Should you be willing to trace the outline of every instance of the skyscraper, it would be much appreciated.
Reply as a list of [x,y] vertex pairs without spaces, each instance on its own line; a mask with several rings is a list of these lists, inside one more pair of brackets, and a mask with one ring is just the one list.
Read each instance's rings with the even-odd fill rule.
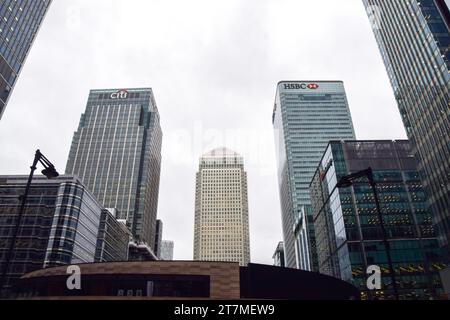
[[[353,283],[362,293],[362,298],[376,297],[380,299],[395,299],[397,294],[401,300],[438,298],[443,292],[438,272],[445,267],[438,243],[437,234],[420,177],[417,171],[417,164],[409,141],[331,141],[319,164],[311,184],[311,194],[320,272]],[[374,192],[365,177],[354,181],[353,186],[336,188],[337,184],[342,177],[364,170],[371,167],[373,171],[373,175],[390,250],[392,265],[391,269],[385,245],[381,222],[378,215]],[[369,293],[367,285],[367,268],[374,265],[380,267],[382,272],[382,286],[380,290]],[[394,270],[396,287],[394,287],[390,269]]]
[[309,185],[324,151],[330,140],[355,139],[355,135],[349,108],[343,83],[339,81],[283,81],[278,84],[273,119],[277,152],[278,170],[284,239],[286,267],[312,271],[317,271],[317,262],[311,208]]
[[450,107],[450,14],[447,0],[413,0],[407,1],[393,0],[364,0],[382,56],[387,70],[408,136],[414,148],[419,164],[419,169],[429,201],[440,235],[440,242],[450,254]]
[[163,260],[168,261],[172,261],[174,257],[174,243],[173,241],[163,240],[161,243],[161,250],[160,259]]
[[162,134],[157,106],[151,89],[131,89],[127,90],[91,90],[85,112],[81,117],[79,127],[74,136],[67,165],[66,172],[78,176],[86,186],[106,208],[115,208],[118,212],[118,220],[126,220],[132,231],[133,235],[138,242],[145,242],[153,251],[155,239],[160,173]]
[[235,152],[225,148],[219,148],[207,153],[201,157],[199,168],[196,178],[195,219],[194,252],[194,260],[200,261],[238,262],[243,266],[247,265],[250,261],[249,228],[248,200],[247,189],[247,174],[244,169],[244,162],[242,157]]
[[12,91],[40,27],[52,0],[32,1],[34,0],[2,0],[0,3],[0,120],[5,109]]

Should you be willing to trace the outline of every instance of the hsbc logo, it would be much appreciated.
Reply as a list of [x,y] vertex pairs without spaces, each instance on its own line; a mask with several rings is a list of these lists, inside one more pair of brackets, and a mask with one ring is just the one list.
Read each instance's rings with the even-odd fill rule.
[[319,85],[315,83],[305,84],[307,83],[304,83],[300,84],[284,84],[284,89],[287,90],[307,90],[305,89],[315,90],[319,89]]
[[315,90],[319,88],[319,85],[317,84],[310,84],[306,87],[309,89]]
[[127,99],[128,97],[128,91],[126,90],[119,90],[118,92],[114,93],[111,94],[110,98],[113,99]]

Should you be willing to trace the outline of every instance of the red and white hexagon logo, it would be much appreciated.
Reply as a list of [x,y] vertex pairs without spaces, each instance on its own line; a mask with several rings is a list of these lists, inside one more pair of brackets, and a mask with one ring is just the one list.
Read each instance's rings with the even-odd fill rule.
[[319,85],[314,83],[310,84],[306,87],[309,89],[315,90],[319,88]]

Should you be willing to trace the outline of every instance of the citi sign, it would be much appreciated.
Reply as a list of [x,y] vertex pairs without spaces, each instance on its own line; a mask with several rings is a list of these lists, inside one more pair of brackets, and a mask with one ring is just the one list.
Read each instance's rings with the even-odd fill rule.
[[315,90],[319,88],[319,85],[314,83],[308,84],[303,83],[301,84],[284,84],[285,91],[286,90],[307,90],[305,89]]
[[127,99],[128,97],[128,91],[126,90],[119,90],[118,92],[114,93],[111,94],[110,98],[113,99]]

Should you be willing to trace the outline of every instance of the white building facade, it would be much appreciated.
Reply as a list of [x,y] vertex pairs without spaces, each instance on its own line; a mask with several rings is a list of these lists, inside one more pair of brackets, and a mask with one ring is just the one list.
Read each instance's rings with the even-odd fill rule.
[[247,265],[250,261],[249,228],[247,177],[242,156],[226,148],[220,148],[207,153],[200,158],[200,164],[196,179],[195,225],[194,246],[194,260],[200,261],[239,262],[241,266]]

